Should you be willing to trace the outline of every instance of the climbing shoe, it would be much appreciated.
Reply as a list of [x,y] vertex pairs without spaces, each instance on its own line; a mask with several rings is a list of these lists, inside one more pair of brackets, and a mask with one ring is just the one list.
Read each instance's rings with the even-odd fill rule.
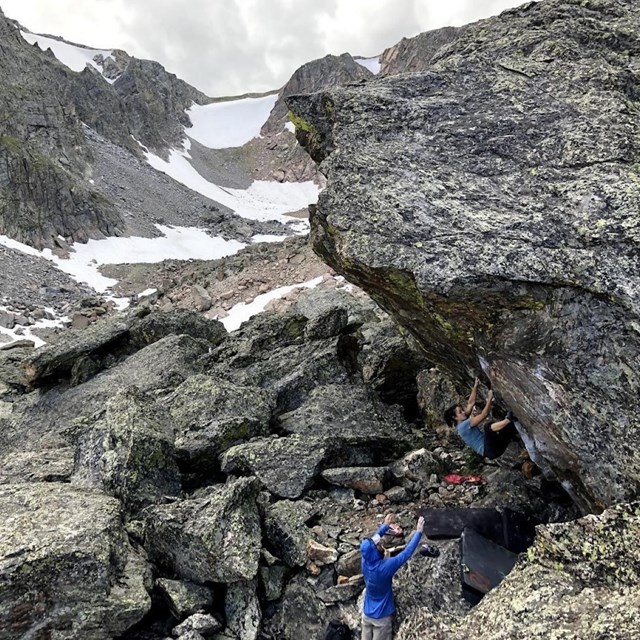
[[420,546],[419,551],[420,555],[426,557],[432,557],[434,558],[440,555],[439,549],[435,547],[428,544],[424,544]]
[[536,476],[541,474],[540,470],[534,462],[530,460],[525,460],[522,465],[521,469],[523,474],[527,479],[531,479]]

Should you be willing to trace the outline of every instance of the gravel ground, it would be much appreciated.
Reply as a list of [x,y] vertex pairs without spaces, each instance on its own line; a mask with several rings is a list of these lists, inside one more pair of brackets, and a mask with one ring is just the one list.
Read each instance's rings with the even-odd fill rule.
[[[141,292],[148,288],[158,289],[159,294],[155,299],[155,304],[164,309],[179,308],[199,308],[211,316],[223,317],[232,306],[240,302],[248,303],[259,295],[283,286],[301,283],[320,276],[333,280],[333,271],[314,254],[308,243],[308,236],[290,238],[281,243],[261,243],[250,245],[235,255],[213,261],[182,261],[170,260],[157,264],[108,265],[101,269],[102,274],[119,280],[115,290],[118,295],[125,296]],[[203,304],[201,292],[196,289],[202,288],[210,299],[211,305]]]
[[66,304],[79,305],[83,299],[96,296],[95,291],[89,287],[76,282],[70,276],[59,270],[48,260],[25,254],[17,250],[8,248],[0,245],[0,297],[4,300],[3,304],[10,304],[19,309],[34,309],[39,307],[50,306],[60,313]]

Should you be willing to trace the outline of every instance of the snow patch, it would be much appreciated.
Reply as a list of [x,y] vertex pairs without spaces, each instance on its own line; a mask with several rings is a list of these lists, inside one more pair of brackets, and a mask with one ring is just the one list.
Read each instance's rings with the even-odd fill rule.
[[211,149],[218,149],[240,147],[260,135],[260,130],[267,119],[277,100],[277,94],[258,98],[249,98],[203,105],[194,104],[186,113],[194,126],[185,131],[190,138]]
[[250,304],[239,303],[230,309],[228,315],[220,319],[228,332],[236,330],[247,320],[254,315],[263,311],[266,305],[272,300],[282,297],[297,288],[314,288],[322,282],[323,276],[318,277],[303,283],[292,285],[284,286],[258,296]]
[[374,74],[378,74],[380,70],[381,66],[379,59],[379,57],[371,57],[373,58],[368,58],[354,59],[357,63],[366,68]]
[[[248,189],[223,188],[208,181],[190,164],[184,152],[175,150],[170,150],[168,162],[150,152],[145,152],[146,160],[151,166],[191,189],[233,210],[239,216],[250,219],[263,221],[270,220],[277,220],[284,223],[291,223],[291,218],[285,214],[304,209],[317,201],[319,187],[312,181],[296,183],[269,181],[254,181]],[[308,225],[307,220],[297,220],[292,226],[297,232],[306,232]]]
[[258,243],[262,242],[269,243],[276,243],[284,241],[288,236],[272,235],[261,234],[257,234],[251,237],[251,243]]
[[[0,334],[7,336],[10,340],[6,342],[0,342],[0,347],[5,346],[22,339],[31,340],[36,348],[46,345],[45,341],[32,333],[32,329],[61,327],[70,321],[67,316],[59,316],[52,307],[44,307],[44,310],[50,315],[55,317],[53,319],[45,318],[37,320],[34,325],[26,326],[17,325],[15,329],[10,329],[0,326]],[[0,306],[0,311],[5,311],[9,313],[16,313],[3,306]],[[22,330],[21,334],[16,333],[17,328]]]
[[211,260],[237,253],[246,245],[237,241],[209,236],[204,229],[185,227],[173,227],[161,225],[154,225],[163,235],[155,238],[135,237],[110,237],[99,240],[90,240],[85,244],[74,244],[71,259],[85,265],[121,264],[126,263],[155,263],[167,259],[176,259],[181,260],[194,259]]
[[[68,259],[59,258],[48,249],[40,251],[0,234],[0,244],[27,254],[44,258],[54,263],[57,268],[68,274],[76,281],[87,284],[100,293],[106,292],[118,282],[114,279],[108,278],[99,273],[99,266],[106,264],[139,263],[153,263],[168,259],[195,259],[212,260],[237,253],[246,245],[237,241],[209,236],[204,229],[155,225],[163,236],[155,238],[131,237],[111,237],[99,240],[90,240],[84,244],[74,243]],[[119,308],[124,308],[126,299],[113,299]]]
[[[23,38],[30,44],[37,43],[38,47],[43,51],[50,49],[58,60],[70,69],[76,72],[82,72],[88,64],[102,74],[103,69],[92,59],[97,55],[102,55],[105,59],[112,56],[113,50],[103,50],[87,48],[74,45],[44,36],[24,31],[20,31]],[[105,77],[104,79],[110,83],[115,81]]]

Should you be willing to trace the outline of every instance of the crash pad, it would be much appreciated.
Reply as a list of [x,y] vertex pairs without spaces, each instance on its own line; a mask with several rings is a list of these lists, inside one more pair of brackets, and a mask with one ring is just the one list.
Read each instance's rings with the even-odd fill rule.
[[461,561],[461,574],[463,597],[472,604],[477,604],[484,595],[497,586],[512,569],[517,560],[518,555],[489,540],[471,528],[465,528],[460,539]]
[[417,515],[425,518],[424,533],[430,539],[459,538],[466,527],[472,528],[485,537],[499,544],[504,543],[503,528],[503,521],[501,513],[496,508],[423,508],[418,511]]
[[472,529],[489,540],[515,553],[520,553],[526,550],[533,542],[535,535],[535,526],[538,522],[531,517],[509,508],[504,508],[501,512],[494,508],[429,508],[419,509],[417,515],[425,517],[424,534],[431,539],[458,538],[467,527]]

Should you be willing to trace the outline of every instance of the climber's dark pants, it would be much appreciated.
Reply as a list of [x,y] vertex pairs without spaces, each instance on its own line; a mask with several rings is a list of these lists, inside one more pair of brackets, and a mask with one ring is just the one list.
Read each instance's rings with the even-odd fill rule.
[[502,429],[498,431],[492,431],[489,424],[484,428],[484,458],[493,459],[500,457],[505,451],[508,445],[517,435],[517,430],[513,422]]

